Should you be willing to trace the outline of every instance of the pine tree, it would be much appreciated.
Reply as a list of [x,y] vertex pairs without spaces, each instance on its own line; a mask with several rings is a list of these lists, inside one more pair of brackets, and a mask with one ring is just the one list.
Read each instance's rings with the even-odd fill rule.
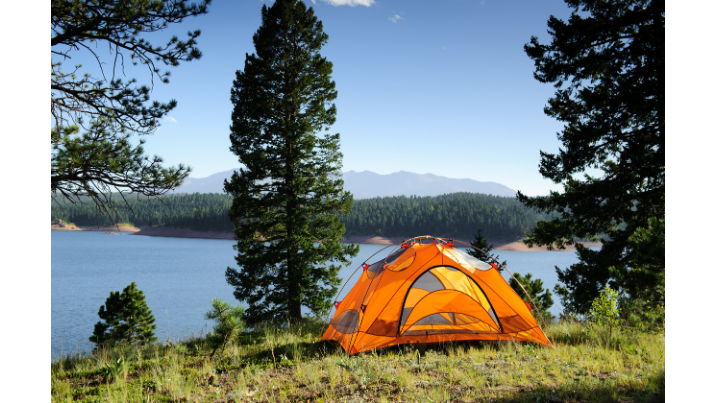
[[121,293],[112,291],[106,301],[100,308],[98,314],[103,321],[96,322],[93,335],[88,339],[99,346],[108,345],[122,342],[144,344],[156,341],[154,334],[156,328],[154,316],[146,303],[143,291],[136,289],[136,285],[133,281]]
[[243,329],[245,325],[241,319],[244,311],[243,307],[239,306],[232,307],[229,303],[216,298],[212,299],[212,309],[205,314],[205,319],[217,321],[212,331],[208,334],[206,338],[208,344],[212,349],[211,356],[213,357],[217,349],[221,348],[221,356],[227,344],[235,340]]
[[634,262],[629,270],[623,268],[619,270],[615,267],[610,267],[610,273],[626,292],[622,296],[621,306],[625,316],[632,324],[639,324],[650,326],[663,327],[665,314],[665,219],[650,218],[646,227],[640,227],[632,235],[629,240],[632,245],[629,261]]
[[[180,62],[198,59],[202,54],[196,46],[200,31],[190,32],[186,41],[173,36],[165,45],[157,46],[150,43],[151,33],[164,30],[171,24],[179,23],[186,18],[206,13],[210,0],[205,0],[198,4],[190,4],[185,0],[51,0],[51,164],[51,194],[54,199],[68,199],[75,203],[83,196],[89,196],[100,213],[113,217],[117,208],[111,192],[137,193],[148,196],[162,195],[179,186],[191,170],[181,164],[177,167],[164,167],[160,156],[147,157],[143,149],[144,137],[133,143],[129,136],[154,133],[164,115],[177,106],[175,100],[164,103],[150,101],[148,85],[137,86],[135,78],[124,81],[118,76],[124,71],[125,60],[148,67],[152,81],[156,78],[165,83],[169,82],[169,71],[160,71],[160,66],[178,66]],[[95,58],[103,72],[112,73],[98,77],[85,72],[81,65],[63,66],[81,51]],[[109,50],[108,64],[103,52],[94,52],[95,47]]]
[[553,302],[552,295],[549,289],[545,289],[541,279],[536,279],[532,280],[532,273],[526,273],[523,277],[518,273],[514,273],[514,278],[509,278],[509,283],[511,287],[524,301],[529,303],[530,301],[522,287],[523,287],[532,298],[532,300],[546,321],[550,321],[553,317],[548,310],[553,306]]
[[[545,109],[546,114],[566,124],[558,137],[565,146],[555,154],[541,152],[540,174],[564,186],[563,193],[551,192],[549,196],[528,197],[518,191],[518,200],[539,211],[559,213],[557,218],[541,222],[531,230],[525,242],[529,245],[571,245],[580,239],[601,237],[603,245],[599,252],[576,244],[580,262],[564,269],[557,269],[560,284],[555,290],[568,311],[585,314],[601,290],[607,285],[616,290],[633,283],[638,274],[641,287],[660,290],[665,266],[638,252],[634,236],[640,229],[649,228],[649,220],[664,220],[665,211],[665,2],[657,0],[619,0],[615,1],[567,0],[567,4],[575,10],[567,23],[552,16],[548,22],[552,43],[543,45],[534,37],[524,48],[535,63],[535,79],[556,84],[557,91]],[[587,167],[603,171],[601,175],[585,175]],[[646,243],[658,243],[662,235],[652,232],[653,238]],[[650,265],[649,273],[635,270]]]
[[317,314],[326,314],[339,285],[339,263],[348,264],[358,251],[358,246],[340,244],[345,228],[339,217],[348,214],[352,205],[352,195],[343,190],[338,134],[322,134],[336,121],[335,82],[331,81],[332,64],[318,53],[328,38],[312,10],[299,0],[278,0],[270,7],[262,6],[262,25],[253,37],[256,53],[246,56],[244,71],[237,71],[231,94],[232,103],[231,148],[244,167],[225,183],[225,190],[234,197],[229,215],[235,223],[236,259],[239,269],[226,268],[226,280],[234,289],[234,297],[249,304],[244,314],[247,325],[269,320],[282,322],[302,320],[301,308],[305,307]]
[[[473,249],[471,248],[467,250],[468,254],[482,261],[487,263],[491,263],[499,260],[499,255],[495,256],[494,260],[490,257],[489,252],[493,250],[493,245],[488,243],[488,237],[482,235],[482,228],[477,228],[477,234],[474,235],[474,240],[470,242],[470,245],[480,250]],[[506,266],[508,262],[504,261],[500,264],[503,266]],[[498,271],[502,272],[504,270],[498,266]]]

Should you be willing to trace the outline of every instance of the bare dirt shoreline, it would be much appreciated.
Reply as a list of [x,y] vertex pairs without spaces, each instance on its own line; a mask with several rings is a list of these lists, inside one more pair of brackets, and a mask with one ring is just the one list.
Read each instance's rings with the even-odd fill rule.
[[79,226],[63,224],[51,224],[51,231],[96,231],[115,232],[113,231],[122,232],[136,232],[140,231],[140,228],[132,226]]
[[[124,232],[130,232],[135,235],[189,238],[222,239],[233,240],[233,233],[227,232],[207,232],[188,229],[183,229],[164,227],[156,227],[140,228],[132,226],[79,226],[60,224],[52,224],[50,230],[77,231],[100,231],[111,232],[115,231]],[[386,245],[399,243],[407,238],[373,236],[349,236],[344,238],[344,242],[348,243],[369,244],[382,244]],[[519,240],[496,240],[491,242],[494,246],[495,250],[518,251],[530,252],[533,251],[547,251],[547,246],[530,248]],[[469,244],[469,240],[455,239],[458,246],[467,246],[463,244]],[[554,249],[554,251],[562,251],[573,252],[576,250],[573,246],[569,246],[563,250]],[[585,241],[584,246],[602,246],[598,243],[586,243]]]

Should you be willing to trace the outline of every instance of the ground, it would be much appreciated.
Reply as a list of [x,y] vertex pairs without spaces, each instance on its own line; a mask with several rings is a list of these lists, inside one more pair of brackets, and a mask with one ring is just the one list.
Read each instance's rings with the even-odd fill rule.
[[140,348],[124,346],[98,351],[92,355],[61,358],[52,362],[52,402],[115,402],[360,402],[367,401],[474,402],[655,402],[665,400],[665,350],[664,333],[623,329],[610,337],[605,329],[594,328],[577,323],[552,324],[549,329],[555,349],[520,343],[488,344],[484,343],[407,347],[350,356],[332,346],[319,342],[320,322],[312,325],[282,329],[268,327],[242,335],[238,343],[228,346],[222,355],[210,356],[203,340],[198,339],[176,344],[157,345]]

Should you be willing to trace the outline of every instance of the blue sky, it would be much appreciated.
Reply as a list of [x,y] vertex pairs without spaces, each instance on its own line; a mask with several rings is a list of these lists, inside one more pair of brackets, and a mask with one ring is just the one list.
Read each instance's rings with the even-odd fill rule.
[[[555,89],[532,79],[532,64],[521,49],[532,34],[547,42],[546,21],[550,14],[565,19],[570,11],[561,1],[474,0],[410,1],[377,1],[368,6],[335,6],[319,1],[313,5],[330,38],[324,53],[333,63],[338,92],[338,121],[333,130],[342,134],[345,170],[368,170],[385,173],[401,170],[496,181],[533,195],[560,188],[538,175],[539,150],[554,152],[560,147],[555,135],[562,125],[543,115],[542,109]],[[696,318],[689,307],[698,302],[709,303],[710,285],[716,282],[716,272],[707,268],[714,255],[700,244],[710,241],[709,211],[713,210],[709,182],[716,140],[713,131],[715,82],[713,57],[714,17],[716,2],[698,1],[670,2],[667,36],[667,162],[669,227],[667,265],[684,269],[684,250],[694,269],[692,276],[667,275],[671,298],[672,335],[676,340]],[[45,343],[50,330],[51,261],[49,232],[41,233],[48,217],[40,214],[47,167],[47,120],[37,119],[47,92],[43,54],[46,58],[46,22],[51,16],[47,1],[9,2],[1,15],[6,63],[0,63],[4,84],[5,142],[0,150],[5,196],[1,202],[6,211],[21,212],[4,216],[6,227],[12,229],[2,262],[10,268],[5,278],[17,286],[4,296],[7,301],[21,299],[32,288],[31,310],[46,319],[33,322],[30,342]],[[260,0],[216,0],[207,14],[176,27],[175,33],[201,28],[199,43],[205,57],[174,69],[171,84],[154,86],[153,100],[177,99],[180,105],[170,114],[178,123],[167,122],[147,141],[147,151],[163,156],[169,164],[186,163],[193,167],[197,178],[238,166],[237,158],[228,151],[228,130],[231,108],[229,93],[235,70],[242,68],[245,54],[253,52],[251,38],[260,23]],[[692,385],[709,385],[709,371],[670,372],[670,385],[690,385],[679,390],[688,402],[709,392]],[[672,359],[672,368],[692,368],[692,357],[703,354],[701,343],[681,344]],[[28,316],[17,310],[8,312],[9,322],[24,323]],[[148,77],[143,71],[128,75],[147,83]],[[448,135],[449,147],[439,140]],[[19,191],[22,197],[6,197]]]
[[[551,14],[565,19],[571,11],[562,0],[515,0],[381,1],[349,0],[309,1],[330,39],[321,53],[333,63],[337,92],[338,120],[330,131],[340,133],[344,170],[369,171],[386,174],[402,170],[499,183],[533,196],[562,188],[541,177],[538,168],[540,150],[555,152],[561,146],[555,135],[563,125],[543,114],[543,109],[555,87],[537,82],[533,77],[533,64],[522,48],[534,34],[547,43],[547,20]],[[204,57],[171,69],[170,84],[155,83],[151,99],[165,102],[175,98],[179,104],[164,120],[160,129],[146,141],[145,152],[162,156],[168,165],[187,164],[193,168],[192,177],[202,177],[241,166],[229,149],[229,129],[232,106],[228,97],[237,68],[242,70],[246,54],[254,53],[252,37],[260,25],[261,0],[217,1],[210,5],[208,14],[188,20],[161,33],[145,36],[155,45],[162,44],[172,33],[183,37],[188,30],[202,29],[198,42]],[[149,83],[150,77],[146,69],[126,69],[127,78],[136,77],[140,83]],[[65,67],[78,63],[95,70],[93,59],[77,54]],[[100,48],[97,53],[110,61],[106,50]]]

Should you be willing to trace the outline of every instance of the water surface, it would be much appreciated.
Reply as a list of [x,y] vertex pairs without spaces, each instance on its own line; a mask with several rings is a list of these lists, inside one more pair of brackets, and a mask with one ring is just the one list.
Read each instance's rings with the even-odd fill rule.
[[[213,326],[213,322],[203,320],[204,313],[209,310],[212,298],[220,298],[236,304],[231,288],[225,281],[224,272],[228,266],[235,267],[233,240],[155,237],[126,235],[107,235],[97,231],[52,231],[51,240],[52,279],[51,314],[51,356],[91,350],[92,344],[88,341],[99,318],[97,314],[99,307],[105,303],[110,291],[120,291],[133,281],[144,293],[147,303],[155,316],[157,328],[155,333],[160,341],[175,340],[205,333]],[[507,260],[507,267],[514,273],[533,273],[533,278],[541,278],[546,286],[552,290],[557,281],[554,266],[565,267],[578,261],[574,252],[535,252],[493,251],[500,256],[500,261]],[[341,269],[340,278],[347,279],[360,264],[386,245],[364,245],[351,265]],[[342,299],[357,279],[357,273],[346,286],[338,299]],[[562,311],[561,305],[555,295],[555,304],[551,310],[555,315]],[[386,255],[392,248],[388,248],[368,262],[373,262]]]

